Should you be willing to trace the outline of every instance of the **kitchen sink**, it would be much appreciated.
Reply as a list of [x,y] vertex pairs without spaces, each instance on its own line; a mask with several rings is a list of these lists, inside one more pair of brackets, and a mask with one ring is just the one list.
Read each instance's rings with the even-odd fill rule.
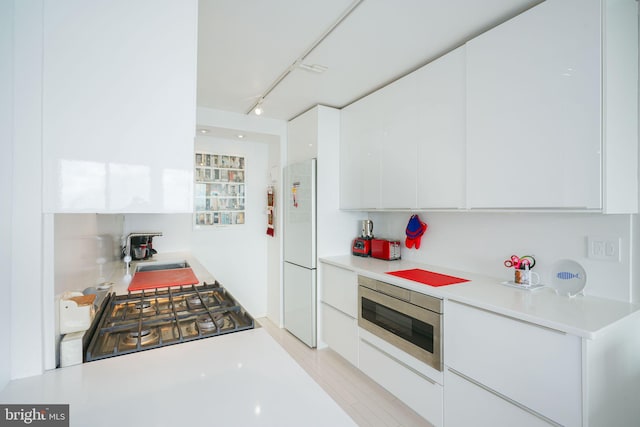
[[187,261],[179,261],[175,262],[160,262],[146,263],[138,264],[135,271],[137,272],[152,271],[189,268],[190,266]]

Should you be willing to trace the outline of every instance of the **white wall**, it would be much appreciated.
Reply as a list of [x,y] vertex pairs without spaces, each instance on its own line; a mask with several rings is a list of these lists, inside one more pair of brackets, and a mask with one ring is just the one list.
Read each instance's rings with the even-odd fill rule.
[[[0,150],[2,154],[0,158],[0,194],[4,200],[11,200],[12,196],[13,152],[13,101],[13,64],[13,21],[14,9],[13,0],[0,0],[0,58],[4,58],[0,63]],[[12,211],[10,203],[0,203],[0,242],[4,242],[0,247],[0,272],[3,278],[11,277],[12,269],[12,260],[10,248],[12,240],[12,232],[11,227]],[[0,300],[0,342],[9,343],[11,338],[11,280],[2,280],[0,291],[4,297]],[[10,346],[3,344],[0,348],[0,390],[4,388],[11,376],[11,359]]]
[[245,157],[245,186],[246,190],[245,205],[245,225],[196,228],[192,235],[192,252],[214,276],[254,317],[264,317],[267,313],[267,280],[268,276],[267,259],[267,239],[266,190],[270,182],[268,165],[269,149],[268,144],[245,141],[239,142],[199,136],[196,140],[196,149],[212,153],[236,155]]
[[[632,254],[632,215],[525,213],[485,213],[473,212],[441,213],[419,213],[420,218],[430,226],[422,239],[420,250],[402,248],[402,258],[488,275],[504,280],[512,280],[513,270],[503,267],[503,261],[513,254],[533,254],[538,262],[535,271],[541,274],[543,283],[550,283],[552,264],[561,259],[573,259],[585,268],[588,277],[585,292],[592,295],[624,301],[632,301],[631,269],[638,257]],[[586,239],[588,235],[622,237],[621,262],[601,261],[586,258]],[[370,218],[374,221],[376,237],[391,237],[404,239],[406,226],[411,213],[371,213]]]
[[[283,120],[270,119],[253,115],[241,114],[205,108],[197,108],[197,120],[198,126],[208,126],[254,134],[260,136],[260,141],[266,141],[269,146],[269,169],[277,168],[276,190],[276,220],[275,237],[269,239],[267,245],[268,249],[267,258],[268,283],[267,288],[267,317],[276,324],[282,326],[282,307],[281,303],[282,285],[282,220],[283,192],[280,187],[282,176],[281,171],[286,159],[287,135],[287,122]],[[262,201],[264,210],[266,204]]]

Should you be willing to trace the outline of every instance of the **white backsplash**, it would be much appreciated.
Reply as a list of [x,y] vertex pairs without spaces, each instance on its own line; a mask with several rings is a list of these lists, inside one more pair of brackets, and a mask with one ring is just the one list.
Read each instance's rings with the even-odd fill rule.
[[[502,262],[513,254],[522,255],[529,254],[535,256],[537,264],[534,270],[540,274],[543,283],[550,283],[553,263],[561,259],[571,259],[581,264],[587,272],[586,294],[624,301],[637,300],[638,296],[633,294],[632,275],[632,215],[614,215],[563,213],[558,214],[544,213],[419,212],[420,219],[428,224],[428,229],[423,237],[420,249],[409,249],[404,246],[405,230],[411,213],[376,212],[368,215],[374,222],[374,236],[396,238],[402,240],[402,255],[403,259],[488,275],[503,280],[513,280],[513,269],[506,269]],[[620,262],[587,259],[587,236],[621,237]]]
[[56,214],[54,218],[55,294],[59,295],[70,290],[82,290],[88,287],[105,282],[111,277],[115,268],[119,267],[119,259],[120,251],[119,244],[123,229],[123,215],[71,214]]

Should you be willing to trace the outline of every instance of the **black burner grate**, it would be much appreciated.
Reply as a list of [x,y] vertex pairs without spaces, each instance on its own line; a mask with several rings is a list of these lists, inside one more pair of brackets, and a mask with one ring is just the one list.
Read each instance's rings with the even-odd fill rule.
[[219,283],[196,285],[130,292],[126,295],[109,295],[108,300],[95,322],[97,322],[85,356],[86,362],[190,341],[254,328],[254,320],[242,307]]

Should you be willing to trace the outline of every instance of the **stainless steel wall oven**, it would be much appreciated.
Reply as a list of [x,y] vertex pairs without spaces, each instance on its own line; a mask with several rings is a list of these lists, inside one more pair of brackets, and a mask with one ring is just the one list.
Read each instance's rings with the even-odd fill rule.
[[358,325],[427,364],[437,370],[442,372],[442,301],[443,300],[363,276],[358,276]]

